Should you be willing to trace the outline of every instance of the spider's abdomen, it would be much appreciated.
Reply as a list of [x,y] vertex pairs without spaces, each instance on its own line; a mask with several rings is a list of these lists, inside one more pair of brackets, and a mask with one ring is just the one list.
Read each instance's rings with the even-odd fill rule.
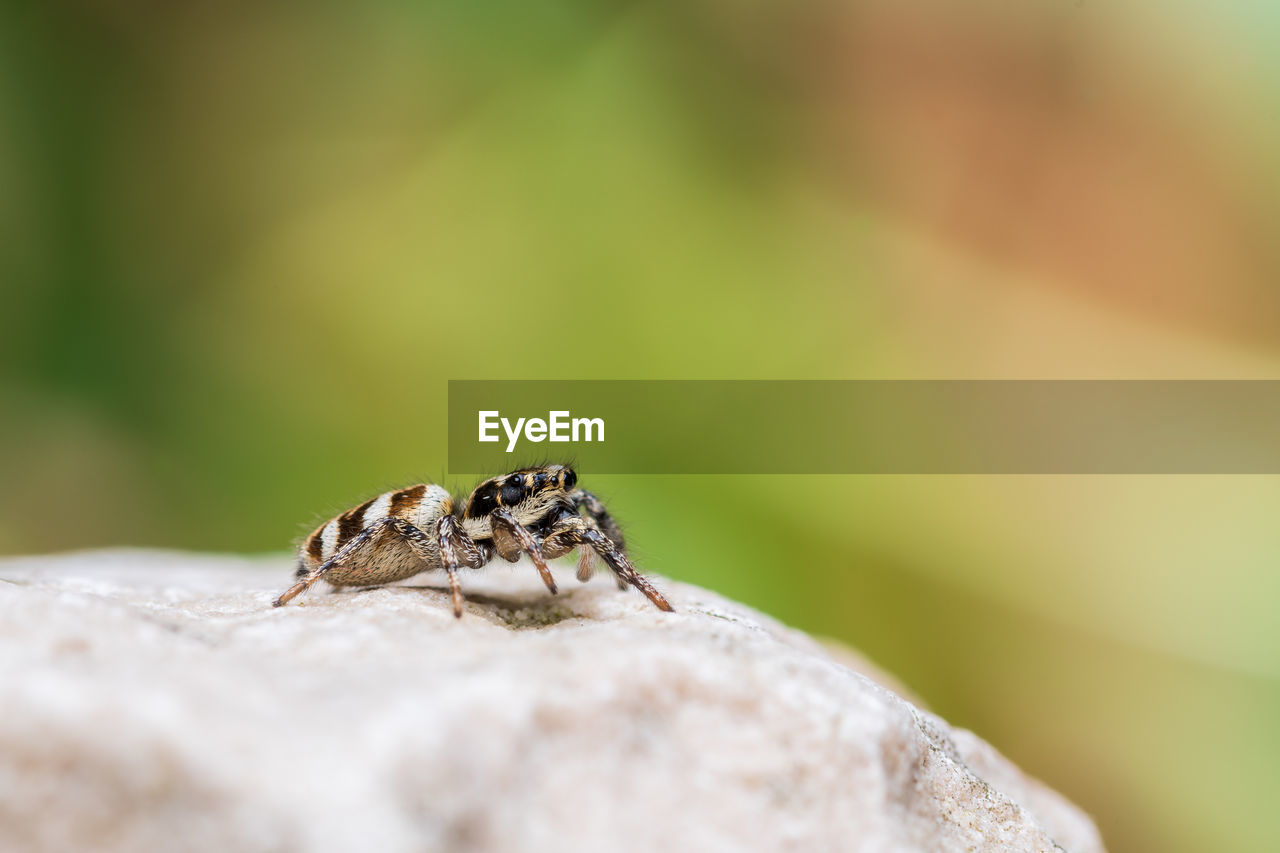
[[[447,491],[436,485],[421,484],[384,493],[331,519],[313,531],[301,545],[299,555],[299,576],[317,568],[373,523],[389,517],[401,518],[424,532],[434,531],[440,519],[452,512],[452,500]],[[384,528],[355,550],[342,564],[327,571],[323,579],[335,586],[359,586],[383,584],[406,578],[425,570],[442,566],[436,541],[430,537],[427,544],[434,559],[425,562],[392,530]]]

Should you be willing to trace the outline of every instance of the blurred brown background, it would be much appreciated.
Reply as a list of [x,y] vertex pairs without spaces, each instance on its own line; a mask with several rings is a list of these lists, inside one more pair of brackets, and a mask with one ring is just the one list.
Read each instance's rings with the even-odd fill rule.
[[[1261,3],[1115,5],[1096,2],[632,3],[135,3],[109,1],[0,7],[0,483],[0,552],[16,553],[124,543],[234,551],[278,551],[317,517],[390,485],[443,476],[447,378],[1276,378],[1280,373],[1280,253],[1276,238],[1280,14]],[[1270,810],[1280,789],[1279,481],[1272,477],[613,477],[593,480],[628,525],[642,566],[744,599],[795,625],[854,644],[897,673],[945,717],[976,732],[1096,815],[1111,851],[1274,850],[1280,841]]]

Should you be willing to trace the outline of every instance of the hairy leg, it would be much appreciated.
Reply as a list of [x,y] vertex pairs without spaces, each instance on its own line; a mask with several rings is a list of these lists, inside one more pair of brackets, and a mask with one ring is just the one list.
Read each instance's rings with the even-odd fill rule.
[[607,535],[589,525],[583,518],[576,516],[567,516],[554,526],[544,542],[544,549],[551,554],[563,554],[575,547],[590,548],[603,559],[619,579],[637,588],[659,609],[669,611],[674,610],[663,596],[639,573],[626,556]]
[[626,553],[625,541],[621,528],[609,513],[601,500],[593,494],[583,489],[578,489],[568,495],[574,507],[587,518],[592,525],[606,535],[622,553]]
[[476,544],[458,530],[452,516],[446,516],[440,520],[437,531],[439,548],[444,568],[448,576],[451,592],[453,610],[456,618],[462,618],[463,600],[457,569],[463,564],[462,556],[467,550],[463,538],[473,546]]
[[[583,517],[586,524],[607,536],[622,553],[626,554],[625,540],[621,528],[609,513],[603,503],[598,497],[584,489],[576,489],[569,497],[574,507]],[[589,548],[581,548],[576,577],[579,581],[584,583],[590,580],[596,569],[595,552]],[[625,590],[629,584],[619,576],[615,576],[618,587]]]

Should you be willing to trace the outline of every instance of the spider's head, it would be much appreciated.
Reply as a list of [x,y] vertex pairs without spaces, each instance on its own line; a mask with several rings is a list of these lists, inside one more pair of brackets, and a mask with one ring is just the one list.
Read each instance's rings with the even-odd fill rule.
[[552,464],[519,470],[503,476],[490,479],[477,486],[468,499],[464,512],[464,519],[478,519],[490,514],[500,507],[508,509],[521,525],[531,525],[566,507],[573,508],[568,496],[576,488],[577,476],[573,469],[565,465]]

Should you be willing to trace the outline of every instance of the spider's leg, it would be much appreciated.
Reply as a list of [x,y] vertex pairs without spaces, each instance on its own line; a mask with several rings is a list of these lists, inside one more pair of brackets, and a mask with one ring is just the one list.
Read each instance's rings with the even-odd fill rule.
[[[584,583],[590,581],[594,574],[597,566],[596,553],[591,547],[578,547],[579,557],[576,575],[577,579]],[[595,518],[591,516],[581,517],[581,522],[591,529],[596,530],[607,536],[608,534],[601,530]],[[614,574],[614,579],[619,589],[625,591],[628,587],[628,582],[622,576]],[[618,540],[613,537],[609,537],[614,544],[618,546]],[[619,552],[625,556],[625,550],[619,547]]]
[[[458,572],[458,568],[463,564],[459,554],[465,549],[465,545],[459,540],[466,535],[458,530],[452,516],[448,515],[439,520],[437,533],[439,550],[444,569],[447,573],[450,585],[454,614],[456,618],[461,618],[463,601]],[[474,544],[467,536],[466,541]]]
[[391,528],[403,538],[409,546],[425,562],[431,563],[431,556],[426,535],[412,524],[396,517],[386,517],[373,522],[358,533],[332,556],[314,569],[302,575],[300,579],[273,602],[274,607],[282,606],[310,587],[333,568],[342,565],[354,553],[376,535],[386,528]]
[[477,543],[461,530],[453,516],[445,516],[438,524],[438,542],[442,561],[449,576],[455,616],[460,618],[462,614],[462,598],[457,569],[463,566],[478,569],[487,564],[492,558],[493,548],[486,543]]
[[[579,488],[570,494],[569,497],[575,509],[584,514],[584,520],[588,526],[598,530],[608,537],[622,554],[626,554],[625,540],[621,528],[609,513],[601,500],[589,491]],[[595,571],[594,550],[581,547],[577,573],[578,581],[589,582]],[[628,583],[620,576],[615,576],[619,589],[627,589]]]
[[614,544],[619,551],[625,554],[626,550],[625,540],[621,528],[609,513],[601,500],[593,494],[580,488],[570,494],[569,498],[576,510],[585,514],[589,524],[604,533]]
[[586,523],[585,519],[575,516],[566,516],[552,528],[552,532],[545,540],[549,553],[564,553],[573,547],[589,547],[602,557],[618,578],[637,588],[658,608],[665,611],[673,611],[672,607],[666,600],[636,569],[622,551],[618,549],[612,539]]
[[487,542],[477,542],[464,532],[455,519],[450,517],[447,524],[441,519],[441,534],[448,537],[458,556],[458,565],[476,569],[484,567],[492,559],[494,552],[493,546]]
[[[591,548],[586,546],[578,547],[567,541],[544,538],[542,542],[543,556],[549,560],[563,556],[577,548],[579,555],[576,577],[581,582],[586,583],[593,577],[597,565],[596,552]],[[567,508],[552,527],[552,532],[564,526],[567,519],[569,524],[583,524],[592,529],[599,530],[594,517],[582,517]],[[615,579],[620,589],[626,590],[629,584],[616,574]]]
[[521,552],[529,555],[549,591],[554,595],[558,591],[555,581],[546,563],[540,544],[530,531],[518,523],[508,510],[500,507],[490,514],[494,545],[499,555],[508,560],[515,561]]
[[[590,547],[580,547],[576,576],[580,582],[586,583],[593,577],[596,570],[596,554]],[[563,541],[554,543],[548,538],[544,538],[542,545],[543,556],[548,559],[555,559],[574,550],[574,546]],[[581,523],[593,529],[599,530],[594,519],[590,517],[581,517],[569,509],[565,509],[563,514],[552,528],[553,530],[567,519],[575,520],[575,523]],[[620,588],[626,589],[626,583],[617,578]]]

